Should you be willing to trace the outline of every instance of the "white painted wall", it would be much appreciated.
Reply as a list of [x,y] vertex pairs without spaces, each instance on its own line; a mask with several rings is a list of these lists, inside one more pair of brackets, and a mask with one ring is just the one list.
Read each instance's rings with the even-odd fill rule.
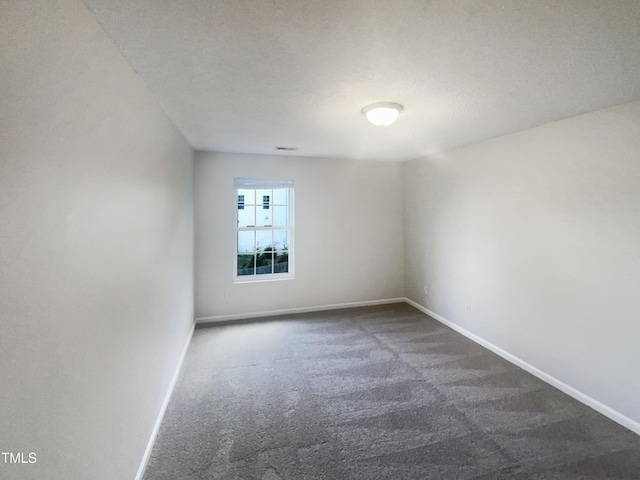
[[80,0],[3,1],[0,19],[0,315],[0,452],[35,452],[36,464],[7,465],[0,456],[0,478],[11,480],[54,479],[133,480],[193,323],[192,151],[140,79],[118,53]]
[[[640,275],[640,101],[564,120],[404,164],[406,293],[409,298],[637,422],[640,422],[640,347],[639,295]],[[424,285],[429,286],[429,296],[424,293]]]
[[[394,162],[373,162],[280,156],[203,153],[196,153],[195,173],[196,181],[195,219],[196,231],[195,304],[196,318],[213,317],[403,297],[404,276],[402,230],[402,164]],[[295,280],[233,284],[234,229],[236,201],[233,188],[233,177],[241,177],[295,180]]]

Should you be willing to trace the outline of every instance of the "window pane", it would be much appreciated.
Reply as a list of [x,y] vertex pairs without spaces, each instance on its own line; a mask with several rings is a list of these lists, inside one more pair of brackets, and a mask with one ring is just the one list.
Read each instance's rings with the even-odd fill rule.
[[273,230],[273,239],[274,247],[277,253],[280,253],[285,250],[288,250],[288,232],[285,230]]
[[269,248],[256,256],[256,274],[269,274],[273,273],[273,252]]
[[273,206],[273,221],[272,226],[288,226],[288,206]]
[[273,204],[278,205],[288,205],[288,189],[274,189],[273,192]]
[[244,195],[245,205],[248,205],[255,204],[255,190],[251,189],[238,189],[237,194],[239,195],[237,196]]
[[255,255],[238,255],[237,260],[237,275],[239,276],[250,275],[254,275],[255,271],[254,265],[255,263]]
[[238,231],[238,253],[253,253],[255,250],[255,231]]
[[273,218],[273,212],[272,207],[267,208],[269,209],[264,209],[261,207],[257,207],[256,214],[256,226],[272,226]]
[[272,249],[273,243],[272,234],[272,230],[260,230],[256,232],[257,238],[256,248],[258,252],[263,251],[266,249]]
[[272,197],[272,190],[270,189],[256,189],[255,192],[256,203],[260,205],[262,208],[265,198],[263,197],[267,197],[269,198],[268,202],[269,205]]
[[274,256],[274,273],[288,273],[288,252],[285,251],[279,254],[276,253]]
[[244,208],[240,210],[237,210],[238,214],[238,226],[242,227],[255,226],[255,216],[256,206],[247,206],[245,202]]

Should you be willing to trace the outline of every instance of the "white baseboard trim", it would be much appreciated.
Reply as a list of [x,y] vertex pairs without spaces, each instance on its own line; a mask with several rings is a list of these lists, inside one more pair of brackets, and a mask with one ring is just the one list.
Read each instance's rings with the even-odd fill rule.
[[408,298],[404,298],[405,302],[482,346],[490,350],[511,363],[516,365],[547,383],[557,388],[570,396],[637,434],[640,435],[640,423],[626,416],[612,408],[559,380],[547,373],[526,362],[514,355],[489,342]]
[[179,376],[186,354],[194,333],[195,327],[195,321],[192,326],[186,342],[170,383],[148,442],[147,446],[135,477],[135,480],[142,480],[145,471],[162,422]]
[[196,318],[196,324],[200,325],[219,322],[237,320],[241,320],[282,315],[299,313],[303,313],[348,308],[379,305],[397,303],[402,303],[407,300],[403,297],[397,297],[399,298],[343,303],[339,304],[331,304],[315,306],[284,309],[268,311],[237,314],[231,314]]

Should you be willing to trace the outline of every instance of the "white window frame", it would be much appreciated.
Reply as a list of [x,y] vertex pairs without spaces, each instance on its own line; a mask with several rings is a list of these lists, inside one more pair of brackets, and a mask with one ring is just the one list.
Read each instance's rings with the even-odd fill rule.
[[[234,234],[233,283],[246,283],[293,279],[295,270],[294,253],[294,180],[271,180],[236,177],[234,181]],[[266,231],[283,230],[287,231],[287,239],[288,271],[284,273],[273,273],[246,275],[238,275],[238,256],[245,252],[238,252],[238,233],[242,231]],[[286,226],[252,226],[240,227],[239,222],[238,209],[239,189],[251,189],[256,190],[254,200],[256,215],[263,210],[264,198],[257,198],[257,189],[283,189],[288,189],[288,217]],[[271,206],[274,198],[272,191],[269,202]],[[248,204],[245,197],[243,205],[246,210]]]

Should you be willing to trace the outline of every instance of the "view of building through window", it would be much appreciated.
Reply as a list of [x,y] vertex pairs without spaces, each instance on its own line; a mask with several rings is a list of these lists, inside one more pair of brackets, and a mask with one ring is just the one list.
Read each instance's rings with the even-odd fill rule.
[[293,186],[291,182],[278,182],[259,180],[236,179],[237,217],[236,234],[236,258],[235,279],[239,281],[274,278],[289,278],[293,276],[290,259],[292,239],[291,215]]

